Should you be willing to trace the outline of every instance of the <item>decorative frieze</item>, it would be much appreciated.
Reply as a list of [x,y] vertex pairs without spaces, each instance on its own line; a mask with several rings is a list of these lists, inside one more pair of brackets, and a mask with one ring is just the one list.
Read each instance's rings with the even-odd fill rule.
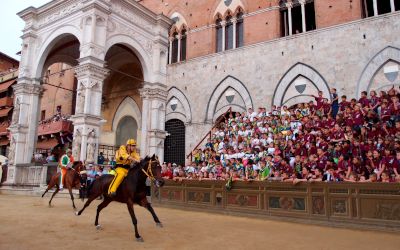
[[155,99],[160,99],[165,101],[167,100],[168,92],[166,90],[158,88],[148,88],[146,87],[139,90],[140,94],[140,95],[142,98]]

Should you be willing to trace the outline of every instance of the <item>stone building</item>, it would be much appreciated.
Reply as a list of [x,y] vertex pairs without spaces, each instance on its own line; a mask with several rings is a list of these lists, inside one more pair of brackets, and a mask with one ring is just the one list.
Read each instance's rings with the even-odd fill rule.
[[72,66],[76,77],[76,93],[75,110],[71,120],[74,126],[73,152],[76,159],[95,161],[99,148],[114,147],[130,136],[138,139],[142,155],[156,153],[163,160],[183,163],[187,155],[210,129],[217,118],[230,109],[241,112],[250,108],[290,105],[310,100],[319,89],[329,98],[329,88],[336,87],[339,94],[357,98],[362,90],[383,89],[399,84],[400,41],[396,38],[400,28],[400,0],[209,0],[199,1],[159,0],[66,0],[54,0],[39,8],[30,7],[17,14],[25,21],[19,78],[14,90],[19,103],[17,119],[13,120],[10,130],[14,140],[13,151],[15,155],[12,164],[25,163],[34,150],[38,118],[39,94],[43,88],[40,82],[49,66],[58,61]]

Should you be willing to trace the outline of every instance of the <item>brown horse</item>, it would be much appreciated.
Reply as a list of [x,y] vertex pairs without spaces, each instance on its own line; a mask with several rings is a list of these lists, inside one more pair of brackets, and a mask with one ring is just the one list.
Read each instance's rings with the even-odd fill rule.
[[77,216],[81,215],[85,208],[89,206],[92,201],[101,195],[105,197],[103,202],[98,205],[95,223],[97,229],[101,228],[98,222],[100,212],[103,208],[107,207],[110,202],[115,201],[123,203],[126,203],[134,226],[136,240],[142,242],[143,238],[139,235],[137,225],[137,220],[134,212],[133,205],[135,203],[146,208],[152,215],[157,226],[162,227],[162,224],[155,213],[151,205],[146,198],[146,178],[149,177],[158,188],[164,185],[164,181],[161,175],[161,167],[157,157],[154,154],[151,158],[147,157],[134,165],[133,167],[129,169],[128,174],[118,188],[116,196],[112,198],[108,196],[108,188],[114,177],[111,175],[104,175],[94,181],[92,186],[88,189],[88,199],[84,206],[80,211],[76,213]]
[[[80,172],[83,168],[83,165],[81,161],[76,161],[75,163],[74,161],[72,168],[68,170],[64,178],[64,184],[63,186],[68,189],[72,202],[73,208],[76,209],[74,202],[74,198],[72,193],[72,189],[75,188],[80,190],[80,196],[83,200],[83,192],[82,188],[87,185],[86,184],[86,175],[81,175]],[[49,183],[47,188],[43,194],[42,193],[42,197],[52,188],[53,188],[55,185],[56,189],[51,198],[49,202],[49,207],[51,207],[51,203],[54,196],[58,193],[60,189],[61,173],[56,173],[56,174],[52,176]],[[83,185],[80,184],[83,183]]]

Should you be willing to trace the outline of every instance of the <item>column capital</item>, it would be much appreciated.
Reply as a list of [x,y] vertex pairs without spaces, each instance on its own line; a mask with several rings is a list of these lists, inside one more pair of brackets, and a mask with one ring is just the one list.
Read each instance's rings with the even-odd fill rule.
[[12,86],[14,91],[14,94],[17,95],[25,94],[34,95],[40,95],[43,89],[43,86],[39,84],[35,83],[19,82],[18,83]]
[[102,83],[104,80],[108,75],[110,71],[102,66],[96,65],[98,64],[89,63],[85,63],[79,65],[75,67],[75,75],[80,82],[81,82],[83,86],[87,88],[91,88],[98,83]]
[[172,37],[169,37],[169,42],[172,43],[174,41],[175,37],[174,36],[170,36]]
[[225,20],[222,20],[220,23],[222,27],[225,27],[227,23]]
[[168,92],[166,88],[166,85],[159,83],[145,83],[143,87],[139,90],[140,94],[141,97],[145,99],[160,99],[165,101],[167,100]]
[[285,3],[285,6],[289,9],[293,8],[293,2],[290,1],[289,3],[289,1]]
[[301,5],[305,5],[306,4],[306,0],[298,0],[298,1]]
[[235,24],[237,23],[238,19],[237,17],[232,17],[231,20],[232,23]]

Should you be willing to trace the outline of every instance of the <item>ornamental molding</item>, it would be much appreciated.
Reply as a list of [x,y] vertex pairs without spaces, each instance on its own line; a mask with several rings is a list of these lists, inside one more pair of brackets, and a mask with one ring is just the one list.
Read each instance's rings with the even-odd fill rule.
[[64,1],[64,3],[62,3],[57,6],[53,6],[46,10],[42,13],[38,14],[37,18],[36,27],[40,28],[53,22],[59,20],[76,12],[80,10],[81,10],[84,5],[83,1]]
[[42,91],[43,87],[41,85],[37,84],[24,83],[20,82],[22,83],[18,83],[12,86],[14,91],[14,93],[17,97],[17,95],[26,94],[39,95]]
[[111,31],[107,32],[107,38],[109,38],[114,35],[117,34],[121,34],[126,35],[135,40],[139,43],[146,52],[150,58],[151,56],[152,58],[153,50],[153,42],[151,39],[147,38],[141,34],[141,32],[127,26],[128,25],[120,24],[116,24],[111,21],[113,24],[109,26]]
[[91,54],[94,55],[95,55],[100,58],[104,58],[105,56],[104,48],[93,43],[86,43],[88,44],[81,45],[80,48],[80,52],[84,55],[86,56]]
[[142,98],[153,99],[160,99],[165,101],[167,100],[168,92],[168,91],[162,89],[156,88],[146,88],[146,87],[139,90],[140,94],[140,95]]
[[152,24],[139,14],[140,13],[126,3],[115,3],[111,5],[111,11],[116,14],[133,24],[139,27],[148,32],[152,33],[154,29],[154,25]]
[[83,78],[95,78],[92,80],[97,80],[102,81],[108,76],[109,72],[109,70],[103,67],[93,64],[82,64],[84,65],[79,65],[75,67],[75,74],[78,79],[83,80],[85,79]]

